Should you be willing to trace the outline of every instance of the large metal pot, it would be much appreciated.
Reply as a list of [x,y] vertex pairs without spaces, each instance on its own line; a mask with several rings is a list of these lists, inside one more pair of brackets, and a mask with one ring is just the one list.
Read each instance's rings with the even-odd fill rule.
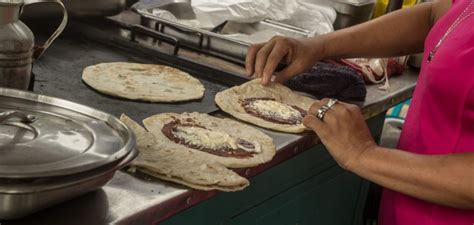
[[116,171],[124,166],[134,158],[137,154],[134,135],[120,120],[106,113],[72,102],[18,90],[0,88],[0,220],[17,218],[31,214],[39,210],[99,188],[109,181]]
[[16,219],[33,213],[40,210],[71,199],[98,189],[105,185],[113,176],[116,171],[127,165],[130,161],[136,157],[136,150],[133,150],[123,159],[119,163],[82,174],[61,177],[15,181],[6,179],[0,180],[0,220]]

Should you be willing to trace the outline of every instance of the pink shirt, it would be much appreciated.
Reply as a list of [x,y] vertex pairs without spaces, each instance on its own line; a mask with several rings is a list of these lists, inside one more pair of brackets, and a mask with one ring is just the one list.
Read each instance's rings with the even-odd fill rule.
[[[468,152],[474,152],[474,14],[460,23],[457,27],[445,40],[431,62],[427,63],[427,56],[455,20],[468,6],[471,0],[456,0],[447,14],[438,21],[431,30],[425,41],[425,54],[417,85],[403,129],[399,144],[399,149],[421,154],[444,154]],[[383,194],[380,211],[380,225],[387,225],[474,225],[474,210],[464,210],[447,207],[419,200],[391,190],[386,189]],[[474,12],[474,5],[472,6],[465,15]]]

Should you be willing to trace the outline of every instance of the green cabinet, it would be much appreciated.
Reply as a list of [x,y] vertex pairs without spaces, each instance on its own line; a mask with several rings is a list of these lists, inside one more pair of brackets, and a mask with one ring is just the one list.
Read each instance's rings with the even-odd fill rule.
[[275,225],[279,224],[292,225],[312,225],[316,224],[325,225],[342,224],[340,225],[356,224],[356,216],[358,207],[363,208],[364,198],[361,198],[361,191],[364,181],[352,174],[342,171],[339,167],[335,166],[324,172],[305,181],[298,185],[287,190],[240,215],[232,219],[230,224],[241,225],[253,224],[264,225],[270,224]]

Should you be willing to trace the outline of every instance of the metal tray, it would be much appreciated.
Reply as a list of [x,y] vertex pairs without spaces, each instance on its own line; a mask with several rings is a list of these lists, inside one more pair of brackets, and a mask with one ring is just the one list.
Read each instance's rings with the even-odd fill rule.
[[335,29],[341,29],[361,23],[368,21],[372,17],[372,13],[375,7],[376,1],[374,0],[359,1],[357,4],[348,0],[338,0],[333,2],[333,6],[337,13],[336,21],[333,23]]
[[141,16],[141,24],[162,34],[177,39],[174,41],[183,45],[205,53],[238,62],[243,63],[248,49],[251,43],[234,38],[228,35],[231,30],[247,34],[251,34],[255,31],[270,30],[285,36],[298,37],[310,37],[310,32],[304,29],[270,20],[265,20],[260,22],[248,24],[230,22],[222,24],[211,30],[196,28],[183,24],[179,22],[159,17],[153,14],[153,9],[157,8],[169,11],[179,20],[188,20],[197,18],[191,8],[189,2],[176,1],[163,3],[163,5],[151,7],[140,2],[133,5],[131,8]]

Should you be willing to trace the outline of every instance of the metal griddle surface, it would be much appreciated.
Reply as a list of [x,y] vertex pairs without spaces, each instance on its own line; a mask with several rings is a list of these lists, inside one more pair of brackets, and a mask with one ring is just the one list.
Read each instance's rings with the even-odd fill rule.
[[85,39],[63,36],[54,43],[41,60],[36,63],[33,70],[36,76],[34,90],[37,93],[61,98],[87,105],[119,117],[121,113],[126,113],[134,119],[140,121],[147,117],[157,113],[170,112],[197,112],[208,113],[218,109],[214,102],[214,97],[216,93],[227,88],[227,86],[206,80],[201,77],[198,69],[193,70],[189,68],[185,69],[188,73],[201,80],[206,89],[204,98],[196,101],[189,101],[181,103],[153,103],[127,100],[102,94],[96,91],[91,88],[81,80],[82,72],[85,67],[99,63],[110,62],[123,62],[149,63],[168,64],[165,62],[156,60],[140,53],[113,48],[86,40]]
[[[98,109],[117,116],[124,112],[137,121],[140,121],[152,115],[165,112],[192,112],[211,113],[216,116],[223,117],[229,116],[219,111],[214,102],[214,96],[218,92],[245,81],[241,79],[230,78],[227,72],[182,60],[155,52],[143,52],[133,43],[120,44],[97,42],[89,37],[79,36],[76,30],[71,33],[66,33],[61,36],[39,61],[35,62],[33,71],[35,75],[34,92],[45,95],[63,98]],[[135,176],[119,170],[110,182],[100,190],[63,203],[22,219],[11,221],[0,221],[3,224],[29,224],[33,223],[50,224],[107,224],[111,223],[128,224],[151,223],[150,219],[160,220],[174,214],[183,209],[196,204],[218,193],[195,191],[182,186],[144,176]],[[204,98],[199,101],[191,101],[180,103],[154,103],[134,101],[118,98],[102,94],[94,90],[84,83],[81,78],[83,69],[88,66],[100,63],[116,61],[160,64],[169,65],[183,70],[201,80],[206,89]],[[297,141],[302,139],[302,135],[287,134],[260,129],[275,139],[275,144],[278,150],[294,145]],[[263,167],[239,170],[240,175],[253,176],[277,164],[292,154],[285,154]],[[155,215],[147,214],[152,210],[162,212]]]

